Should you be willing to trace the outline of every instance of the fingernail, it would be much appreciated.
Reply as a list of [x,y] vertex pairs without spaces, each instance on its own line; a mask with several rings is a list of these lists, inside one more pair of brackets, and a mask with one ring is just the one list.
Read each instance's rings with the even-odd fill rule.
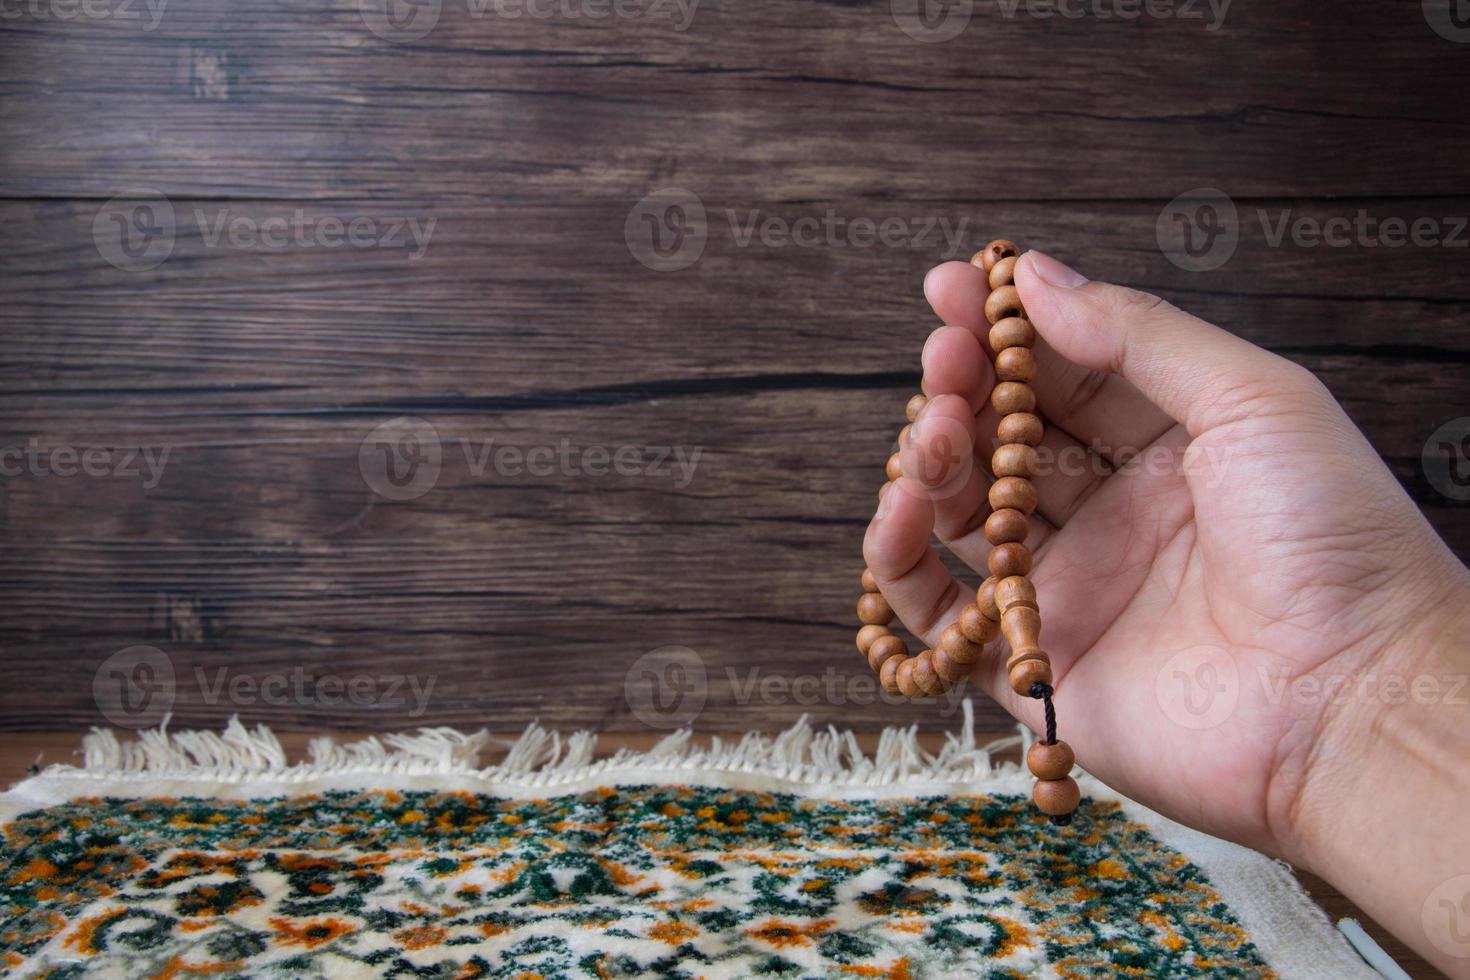
[[1087,282],[1087,278],[1059,261],[1044,253],[1032,250],[1025,254],[1029,258],[1032,269],[1043,281],[1054,287],[1062,289],[1072,289]]

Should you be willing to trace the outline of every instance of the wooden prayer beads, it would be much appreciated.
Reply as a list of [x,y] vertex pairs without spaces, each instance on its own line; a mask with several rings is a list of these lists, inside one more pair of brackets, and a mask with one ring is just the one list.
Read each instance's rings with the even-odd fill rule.
[[[1035,329],[1028,319],[1013,277],[1019,252],[1011,241],[996,240],[974,255],[970,263],[985,272],[990,292],[984,307],[997,380],[989,401],[1001,419],[997,429],[998,445],[986,461],[995,479],[987,495],[991,512],[984,522],[985,539],[993,546],[988,559],[989,576],[977,590],[976,597],[942,633],[938,647],[910,657],[907,645],[890,629],[895,615],[871,571],[863,571],[857,646],[888,691],[911,698],[939,694],[968,675],[988,643],[1003,633],[1011,650],[1005,666],[1015,694],[1044,701],[1046,739],[1031,746],[1026,764],[1037,779],[1033,792],[1033,803],[1057,824],[1067,824],[1080,800],[1080,789],[1070,775],[1074,760],[1072,749],[1057,739],[1050,658],[1040,646],[1041,620],[1034,587],[1028,578],[1034,561],[1025,541],[1039,497],[1031,481],[1040,469],[1036,447],[1044,434],[1030,382],[1036,375]],[[888,459],[882,495],[902,476],[901,453],[895,453]],[[916,422],[928,402],[921,393],[910,398],[905,411],[910,424]],[[899,434],[900,450],[910,434],[910,425]]]

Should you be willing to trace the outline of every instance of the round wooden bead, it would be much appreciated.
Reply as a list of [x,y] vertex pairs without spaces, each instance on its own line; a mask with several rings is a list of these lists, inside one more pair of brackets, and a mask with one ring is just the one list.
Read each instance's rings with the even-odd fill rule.
[[901,694],[897,679],[897,670],[902,664],[910,659],[905,655],[891,657],[884,662],[880,671],[880,682],[882,686],[888,693],[896,695]]
[[1022,697],[1030,697],[1032,687],[1039,683],[1048,685],[1052,683],[1051,665],[1048,660],[1028,659],[1016,664],[1014,668],[1009,670],[1009,680],[1014,692]]
[[987,577],[977,589],[976,605],[983,616],[999,625],[1001,612],[998,606],[995,592],[997,585],[997,580],[993,577]]
[[906,424],[900,431],[898,438],[898,445],[901,447],[905,446],[912,429],[912,424]]
[[913,659],[912,676],[916,685],[924,696],[934,696],[944,693],[947,689],[947,685],[937,672],[933,662],[933,650],[924,650]]
[[1041,621],[1039,611],[1031,606],[1013,605],[1002,613],[1002,629],[1008,642],[1013,650],[1022,650],[1035,647],[1039,644],[1041,629]]
[[1029,531],[1027,516],[1016,510],[1007,508],[993,512],[987,519],[984,526],[985,537],[990,544],[997,545],[1012,542],[1023,542]]
[[978,658],[982,651],[982,645],[971,641],[965,634],[959,623],[955,622],[946,627],[941,635],[939,649],[945,651],[955,662],[967,664],[972,663]]
[[999,632],[999,623],[985,617],[976,603],[969,603],[962,611],[958,622],[961,630],[967,639],[977,645],[982,645],[995,639]]
[[857,634],[856,643],[859,651],[866,656],[874,642],[883,636],[891,635],[890,630],[884,625],[870,624],[861,626]]
[[988,568],[992,576],[998,579],[1012,576],[1029,574],[1032,566],[1032,556],[1030,550],[1020,543],[1012,542],[997,546],[992,549],[988,558]]
[[991,292],[985,303],[984,310],[988,322],[993,325],[1004,319],[1015,317],[1024,317],[1025,314],[1018,289],[1013,285],[1005,285]]
[[1005,444],[997,447],[992,456],[991,469],[996,477],[1010,477],[1032,478],[1037,474],[1040,464],[1039,457],[1035,449],[1028,445],[1016,444]]
[[1001,613],[1015,605],[1024,605],[1034,609],[1038,608],[1035,586],[1025,576],[1013,576],[998,581],[994,590],[994,600]]
[[1003,381],[1030,382],[1036,373],[1037,365],[1035,355],[1030,349],[1016,346],[1004,349],[996,355],[995,366],[997,377]]
[[915,657],[908,657],[900,663],[895,673],[895,678],[900,694],[908,698],[919,698],[924,696],[924,692],[919,687],[914,676]]
[[935,650],[933,659],[935,672],[950,685],[956,684],[968,677],[971,667],[970,663],[963,663],[956,661],[943,649]]
[[1002,351],[1014,347],[1030,347],[1035,343],[1035,326],[1025,317],[1010,317],[993,324],[987,336],[993,353],[999,355]]
[[987,273],[1002,259],[1011,256],[1019,255],[1019,250],[1015,243],[1008,240],[1000,239],[991,242],[971,258],[971,264],[981,268]]
[[1035,446],[1039,444],[1044,432],[1043,423],[1037,415],[1030,413],[1012,413],[1002,417],[997,428],[998,440],[1005,444],[1020,444]]
[[1006,285],[1014,284],[1014,269],[1019,257],[1011,255],[1000,259],[989,269],[988,282],[990,289],[994,290]]
[[859,598],[857,605],[857,610],[859,621],[866,624],[886,625],[894,620],[894,612],[885,597],[880,593],[866,593]]
[[1053,743],[1035,742],[1027,752],[1027,765],[1032,774],[1041,780],[1061,780],[1069,775],[1075,763],[1074,752],[1067,743],[1059,740]]
[[919,414],[927,403],[927,397],[921,394],[916,394],[907,402],[905,411],[907,419],[911,423],[916,420]]
[[901,461],[900,454],[894,453],[889,458],[886,465],[885,471],[889,481],[896,481],[902,476]]
[[1029,480],[1016,477],[1005,477],[997,480],[991,486],[988,493],[988,502],[993,510],[1009,508],[1018,510],[1029,516],[1035,509],[1038,502],[1037,492]]
[[1003,416],[1015,413],[1032,413],[1036,406],[1036,397],[1030,386],[1022,382],[1010,381],[1002,381],[995,386],[991,394],[991,405],[999,415]]
[[890,633],[874,642],[867,652],[867,659],[870,668],[876,672],[881,672],[883,666],[891,657],[907,655],[907,648],[902,638]]
[[860,581],[863,592],[875,592],[880,591],[875,579],[870,570],[864,568]]
[[1050,816],[1060,816],[1072,813],[1080,802],[1080,787],[1070,776],[1054,780],[1038,780],[1033,789],[1033,800],[1039,810]]

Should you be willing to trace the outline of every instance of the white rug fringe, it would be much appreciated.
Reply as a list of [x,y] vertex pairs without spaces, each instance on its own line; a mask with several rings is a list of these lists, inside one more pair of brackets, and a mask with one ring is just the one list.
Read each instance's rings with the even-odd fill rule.
[[753,732],[734,742],[715,737],[701,747],[687,728],[667,735],[646,751],[624,749],[596,760],[597,735],[587,730],[564,736],[534,723],[506,747],[504,759],[482,766],[481,755],[499,741],[483,730],[468,734],[449,728],[434,728],[349,742],[322,737],[308,744],[309,761],[290,765],[278,738],[265,725],[248,728],[233,716],[222,732],[167,730],[167,718],[159,729],[141,732],[135,741],[121,742],[111,729],[95,729],[84,738],[82,766],[53,765],[41,777],[112,780],[134,778],[232,783],[267,779],[273,782],[302,783],[336,776],[385,773],[414,776],[456,775],[492,783],[510,782],[542,788],[574,783],[624,770],[746,773],[790,782],[872,787],[911,782],[971,783],[1019,771],[1015,763],[998,763],[993,753],[1029,743],[1027,735],[1003,738],[982,747],[975,742],[973,703],[964,701],[961,730],[947,734],[938,752],[930,753],[920,745],[917,726],[885,729],[871,758],[860,746],[854,732],[835,729],[815,730],[804,717],[775,737]]

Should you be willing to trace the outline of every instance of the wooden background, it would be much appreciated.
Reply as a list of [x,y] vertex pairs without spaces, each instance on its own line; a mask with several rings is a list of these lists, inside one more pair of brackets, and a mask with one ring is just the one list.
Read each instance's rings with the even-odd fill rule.
[[[685,30],[667,9],[594,19],[587,0],[545,16],[473,15],[465,0],[444,0],[437,25],[424,38],[396,44],[371,33],[356,0],[170,0],[155,27],[144,0],[113,17],[78,16],[65,0],[39,0],[0,19],[0,218],[7,233],[0,292],[0,448],[169,450],[162,479],[28,473],[0,479],[0,728],[61,729],[101,722],[93,678],[109,655],[141,643],[164,651],[177,673],[173,723],[215,725],[231,712],[289,729],[524,724],[648,731],[625,697],[625,676],[641,655],[671,644],[697,650],[709,673],[700,729],[773,728],[802,714],[868,729],[899,720],[951,726],[941,707],[873,704],[869,686],[809,703],[741,692],[760,676],[865,677],[851,641],[861,538],[932,318],[919,293],[924,270],[1003,234],[1054,252],[1092,275],[1149,289],[1319,372],[1457,552],[1470,555],[1465,505],[1431,488],[1420,456],[1439,425],[1470,413],[1467,248],[1273,247],[1255,214],[1452,220],[1470,213],[1470,47],[1433,32],[1418,0],[1235,0],[1216,30],[1209,6],[1189,3],[1190,16],[1047,18],[980,0],[957,38],[922,44],[900,29],[905,0],[706,0]],[[703,453],[687,486],[669,475],[477,473],[460,448],[670,446]],[[299,666],[316,675],[435,678],[428,704],[331,704],[313,693],[284,705],[209,697],[203,678],[260,678]],[[1200,186],[1221,188],[1240,210],[1240,247],[1221,269],[1190,273],[1161,252],[1155,222],[1173,196]],[[218,220],[296,219],[434,224],[428,247],[247,247],[211,239]],[[444,448],[437,484],[412,501],[375,495],[358,460],[373,427],[404,416],[430,423]],[[659,272],[638,261],[639,201],[674,188],[697,196],[706,212],[704,252],[686,269]],[[97,241],[119,194],[165,196],[178,225],[171,255],[151,270],[110,265]],[[764,243],[740,237],[751,217],[789,222],[828,216],[902,221],[915,239],[888,245]],[[965,231],[957,250],[923,227],[940,220]],[[1001,730],[1008,720],[986,702],[981,725]]]

